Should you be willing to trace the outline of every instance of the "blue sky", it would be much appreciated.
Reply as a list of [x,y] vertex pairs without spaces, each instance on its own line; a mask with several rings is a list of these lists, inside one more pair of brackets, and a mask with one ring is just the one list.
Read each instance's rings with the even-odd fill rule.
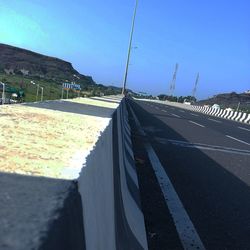
[[[250,1],[246,0],[229,1],[223,0],[218,1],[174,0],[139,0],[133,43],[133,47],[139,47],[132,50],[127,86],[135,91],[142,91],[153,94],[168,93],[169,86],[176,62],[180,63],[177,77],[175,95],[191,95],[197,73],[201,73],[197,93],[199,99],[206,98],[218,93],[235,91],[242,92],[250,88]],[[135,0],[122,1],[110,0],[76,0],[72,1],[56,0],[0,0],[0,42],[25,48],[72,62],[73,66],[82,74],[91,75],[97,83],[120,86],[123,80],[131,22]]]

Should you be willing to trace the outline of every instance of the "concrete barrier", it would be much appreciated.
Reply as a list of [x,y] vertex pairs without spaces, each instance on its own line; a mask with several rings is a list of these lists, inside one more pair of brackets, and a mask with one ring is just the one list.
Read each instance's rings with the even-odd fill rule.
[[242,112],[230,111],[222,109],[218,109],[209,107],[205,107],[192,105],[191,107],[190,105],[191,110],[201,112],[206,114],[223,118],[240,122],[248,124],[250,124],[250,114],[249,114]]
[[125,100],[123,100],[118,108],[114,113],[110,122],[97,143],[94,149],[87,158],[86,165],[83,169],[78,180],[79,185],[79,189],[82,199],[86,248],[91,249],[147,249],[147,242],[145,229],[144,218],[140,208],[140,202],[138,182],[135,168],[130,135],[130,130],[128,122],[128,114],[126,108]]
[[[16,138],[12,136],[8,137],[0,130],[0,180],[1,184],[0,199],[0,249],[8,250],[51,249],[73,250],[88,249],[92,250],[105,249],[148,249],[143,215],[141,211],[138,182],[134,162],[128,117],[125,101],[116,96],[73,101],[69,100],[54,101],[21,105],[13,107],[4,107],[0,112],[0,118],[12,122],[20,116],[18,123],[12,123],[14,129],[20,129],[20,136],[26,140],[30,140],[31,145],[25,145],[25,151],[16,150],[15,158],[20,155],[19,165],[15,165],[15,161],[8,163],[6,156],[2,152],[8,153],[10,148],[14,150]],[[53,155],[51,150],[64,146],[61,157],[65,159],[64,164],[70,163],[70,165],[54,165],[58,156],[58,150]],[[45,135],[52,136],[54,132],[61,137],[60,143],[56,140],[52,141],[55,145],[44,147],[44,143],[48,142]],[[43,133],[33,134],[34,126],[38,126],[40,120],[46,121]],[[41,142],[42,149],[47,152],[40,150],[30,150],[35,143]],[[41,158],[43,164],[38,168],[34,157]],[[5,149],[3,142],[7,138],[9,148]],[[33,159],[28,166],[24,164],[27,159]],[[109,108],[114,104],[120,104],[118,108]],[[29,129],[23,130],[24,125],[29,125]],[[70,140],[65,144],[63,139]],[[92,133],[91,136],[83,132]],[[50,126],[47,119],[51,120]],[[60,128],[56,127],[62,123]],[[44,168],[45,163],[49,164]],[[85,137],[81,138],[84,133]]]

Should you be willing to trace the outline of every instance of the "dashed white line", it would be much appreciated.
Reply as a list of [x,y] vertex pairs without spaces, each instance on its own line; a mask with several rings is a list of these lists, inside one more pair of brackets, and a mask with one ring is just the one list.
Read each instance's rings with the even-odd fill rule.
[[211,118],[208,118],[208,120],[219,123],[223,123],[222,122]]
[[168,112],[165,110],[160,110],[163,112]]
[[178,111],[185,113],[185,111],[181,110]]
[[197,116],[198,118],[199,115],[191,113],[190,114],[190,115],[195,116]]
[[174,117],[180,118],[180,116],[175,114],[171,113],[171,115],[176,116]]
[[205,126],[190,120],[189,121],[189,122],[195,124],[196,125],[204,128]]
[[148,142],[145,146],[151,163],[165,199],[165,201],[173,218],[180,240],[184,249],[198,249],[203,250],[205,248],[193,224],[182,203],[178,195],[175,190],[173,185],[160,161],[152,147]]
[[250,129],[249,129],[242,127],[238,127],[238,128],[243,130],[250,131]]
[[248,143],[246,142],[231,136],[227,135],[225,136],[229,138],[237,141],[250,146],[250,143]]

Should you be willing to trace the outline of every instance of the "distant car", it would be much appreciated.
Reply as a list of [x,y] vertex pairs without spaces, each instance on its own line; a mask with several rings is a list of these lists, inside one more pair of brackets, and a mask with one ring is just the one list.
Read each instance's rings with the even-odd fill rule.
[[184,100],[183,104],[190,105],[192,104],[191,101],[187,100],[189,99],[184,99]]
[[220,106],[218,104],[214,104],[213,103],[212,108],[216,109],[220,109]]

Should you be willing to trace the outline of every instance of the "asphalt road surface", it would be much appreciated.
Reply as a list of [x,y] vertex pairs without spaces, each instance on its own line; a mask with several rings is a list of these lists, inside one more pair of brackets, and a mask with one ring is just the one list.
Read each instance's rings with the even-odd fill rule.
[[[150,249],[250,249],[250,126],[240,123],[166,105],[148,102],[128,100],[145,134],[140,132],[130,111],[135,158],[137,162],[142,201]],[[191,237],[195,244],[189,244],[187,237]]]

